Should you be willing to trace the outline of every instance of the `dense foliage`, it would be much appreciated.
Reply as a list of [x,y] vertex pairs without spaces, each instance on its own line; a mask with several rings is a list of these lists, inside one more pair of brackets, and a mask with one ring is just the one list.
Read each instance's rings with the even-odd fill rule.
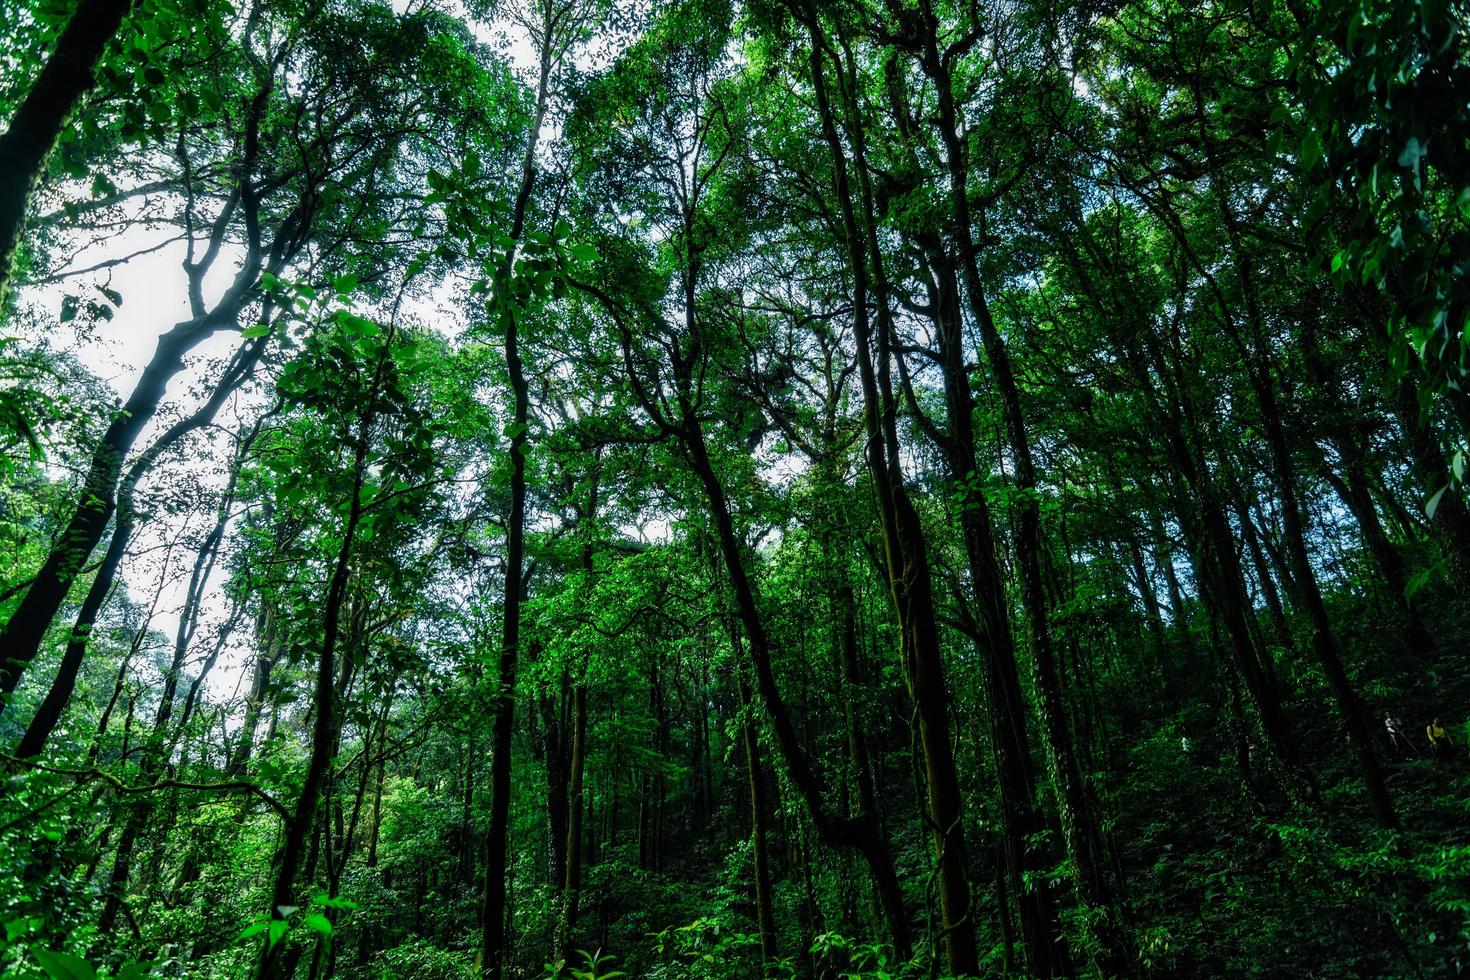
[[0,7],[0,813],[0,974],[19,977],[481,978],[1450,977],[1470,970],[1470,696],[1465,649],[1470,640],[1470,4],[1463,0],[773,0],[378,2],[366,0],[30,0]]

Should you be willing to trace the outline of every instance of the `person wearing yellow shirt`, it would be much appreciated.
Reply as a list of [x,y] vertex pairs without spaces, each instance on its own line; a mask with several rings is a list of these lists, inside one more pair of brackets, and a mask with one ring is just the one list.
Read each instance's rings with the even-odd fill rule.
[[1436,761],[1436,766],[1446,763],[1453,757],[1454,749],[1453,743],[1447,730],[1437,716],[1426,728],[1426,734]]

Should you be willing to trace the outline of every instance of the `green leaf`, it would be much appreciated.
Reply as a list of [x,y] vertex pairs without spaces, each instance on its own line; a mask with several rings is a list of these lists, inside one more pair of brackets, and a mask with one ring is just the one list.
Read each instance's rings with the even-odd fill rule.
[[[318,906],[329,908],[350,910],[358,908],[357,903],[342,897],[334,897],[326,895],[319,895],[311,898],[311,904]],[[393,489],[402,489],[410,485],[396,480]]]
[[39,948],[32,951],[35,957],[47,974],[55,980],[95,980],[96,974],[94,968],[83,958],[74,954],[65,952],[55,952]]
[[330,936],[332,933],[332,924],[324,915],[317,913],[312,913],[305,916],[302,923],[305,928]]
[[241,335],[242,339],[253,339],[266,336],[271,331],[268,325],[261,323],[242,330]]
[[333,285],[336,292],[340,294],[349,294],[355,290],[358,285],[358,281],[355,275],[348,273],[335,278]]
[[132,962],[124,965],[118,972],[117,980],[142,980],[152,974],[151,965],[146,963]]
[[1301,152],[1301,163],[1305,169],[1312,170],[1323,158],[1323,145],[1320,135],[1314,130],[1309,132],[1303,137]]
[[333,316],[337,323],[345,332],[354,336],[363,337],[376,336],[382,332],[381,328],[376,322],[346,311],[339,311]]
[[1425,505],[1425,512],[1427,517],[1433,518],[1441,500],[1446,492],[1450,488],[1448,484],[1434,493]]
[[1416,169],[1423,154],[1424,147],[1416,137],[1410,137],[1399,156],[1397,161],[1400,166],[1411,169]]
[[7,920],[4,924],[7,942],[13,942],[40,923],[38,919],[22,918]]
[[597,250],[593,245],[586,243],[575,243],[569,247],[568,252],[574,260],[582,262],[594,262],[599,258],[599,254]]
[[1434,571],[1432,568],[1419,571],[1412,575],[1405,585],[1404,592],[1404,598],[1411,603],[1414,597],[1430,580]]
[[405,273],[405,278],[410,279],[421,273],[430,261],[432,257],[429,252],[419,252],[410,263]]

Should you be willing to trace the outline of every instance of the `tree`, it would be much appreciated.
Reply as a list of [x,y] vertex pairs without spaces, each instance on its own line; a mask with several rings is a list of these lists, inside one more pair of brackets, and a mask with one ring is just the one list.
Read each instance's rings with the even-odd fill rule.
[[[8,976],[393,977],[822,977],[1450,975],[1462,958],[1466,915],[1459,698],[1467,532],[1455,374],[1456,115],[1465,101],[1458,9],[1306,8],[1284,3],[960,4],[930,0],[612,5],[584,1],[401,9],[343,0],[319,10],[145,1],[114,29],[35,179],[0,331],[0,652],[9,659],[0,729],[0,971]],[[25,103],[76,11],[42,3],[0,7],[0,104]],[[173,286],[185,311],[152,358],[128,343],[165,309]]]

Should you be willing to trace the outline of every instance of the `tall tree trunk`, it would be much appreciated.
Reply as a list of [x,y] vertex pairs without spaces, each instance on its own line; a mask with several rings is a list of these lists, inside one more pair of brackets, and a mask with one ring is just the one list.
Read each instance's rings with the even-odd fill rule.
[[1397,818],[1365,718],[1365,711],[1342,663],[1328,613],[1308,551],[1295,474],[1274,394],[1274,387],[1268,378],[1259,376],[1257,390],[1280,492],[1286,542],[1299,602],[1313,628],[1313,648],[1332,689],[1351,744],[1357,756],[1374,814],[1380,824],[1386,827],[1397,827]]
[[[824,783],[812,766],[795,723],[776,682],[772,660],[772,644],[746,564],[745,547],[736,532],[728,497],[711,457],[699,411],[699,399],[694,389],[703,379],[697,310],[698,251],[692,202],[685,197],[684,240],[690,244],[691,258],[683,269],[685,331],[691,344],[687,352],[673,352],[672,367],[675,392],[667,414],[649,397],[634,365],[632,325],[628,321],[628,311],[596,285],[577,282],[577,286],[597,298],[617,324],[622,338],[624,361],[641,405],[665,433],[676,437],[705,496],[732,596],[755,670],[755,691],[771,721],[776,747],[791,781],[824,844],[855,850],[864,857],[879,895],[898,958],[907,960],[912,952],[912,935],[893,861],[875,816],[845,817],[834,814],[826,804]],[[673,331],[669,323],[654,310],[642,309],[643,316],[658,322],[656,329]]]
[[[1234,509],[1240,526],[1242,539],[1251,558],[1252,566],[1271,620],[1276,642],[1283,650],[1290,651],[1293,645],[1291,633],[1283,604],[1268,562],[1262,548],[1248,507],[1238,495],[1234,501]],[[1262,661],[1269,674],[1274,674],[1270,652],[1263,651]]]
[[1114,890],[1105,871],[1098,828],[1070,732],[1048,620],[1042,563],[1043,555],[1037,480],[1020,394],[1005,341],[992,318],[979,270],[968,187],[968,153],[960,128],[948,54],[940,51],[941,24],[930,0],[921,0],[920,10],[925,26],[919,62],[937,89],[939,131],[945,150],[953,222],[964,286],[975,325],[979,331],[999,400],[1017,491],[1015,509],[1015,556],[1020,575],[1020,594],[1025,615],[1039,715],[1056,795],[1063,840],[1072,863],[1079,898],[1095,915],[1093,931],[1098,948],[1098,966],[1106,972],[1126,973],[1132,960],[1130,945],[1118,922]]
[[[0,634],[0,646],[5,660],[0,665],[0,695],[11,695],[40,647],[45,634],[65,598],[72,582],[102,536],[113,513],[123,459],[163,398],[168,382],[182,366],[184,354],[211,331],[192,321],[186,321],[164,334],[129,399],[113,419],[93,455],[78,506],[25,595]],[[0,696],[0,711],[6,701]]]
[[546,813],[548,833],[548,879],[553,889],[559,891],[565,878],[566,858],[564,847],[567,837],[567,807],[570,773],[569,759],[570,748],[567,730],[571,724],[570,702],[572,698],[570,673],[565,667],[561,672],[556,694],[542,694],[541,702],[542,751],[546,773]]
[[226,769],[233,775],[243,774],[253,753],[259,724],[268,696],[272,670],[282,651],[284,639],[276,635],[275,611],[267,608],[261,615],[256,635],[258,650],[251,672],[251,687],[246,698],[244,718]]
[[747,766],[751,814],[751,837],[753,853],[753,878],[763,970],[770,971],[778,958],[777,938],[772,899],[767,839],[768,809],[764,772],[762,768],[757,725],[753,712],[750,686],[742,679],[737,683],[744,716],[742,730]]
[[[244,210],[248,234],[245,256],[226,292],[213,309],[206,309],[196,289],[191,289],[191,319],[180,322],[161,335],[130,396],[112,419],[92,454],[76,508],[22,600],[0,632],[0,712],[38,651],[77,574],[100,540],[114,511],[124,459],[159,407],[169,383],[183,367],[185,354],[216,332],[235,325],[242,312],[252,300],[264,257],[258,213],[260,202],[252,182],[258,148],[258,128],[272,89],[273,79],[267,78],[254,98],[246,125],[244,158],[239,162],[239,187],[216,222],[209,249],[199,263],[186,262],[192,288],[214,262],[236,207]],[[265,271],[275,274],[305,245],[313,207],[304,201],[282,218],[277,235],[290,237],[292,245],[278,240],[272,247]],[[269,307],[262,317],[269,323]]]
[[[846,153],[828,95],[823,54],[827,46],[815,5],[807,2],[804,15],[810,37],[810,71],[824,138],[829,148],[853,294],[853,323],[867,434],[866,459],[877,489],[889,588],[899,622],[901,653],[906,681],[917,711],[924,762],[928,815],[936,853],[940,907],[947,964],[950,972],[959,975],[979,972],[971,912],[962,798],[949,735],[949,700],[933,606],[931,575],[923,530],[900,476],[892,393],[887,383],[888,361],[887,297],[879,269],[876,296],[880,318],[878,370],[873,363],[873,333],[868,316],[868,243],[858,223],[849,186]],[[860,178],[864,177],[860,126],[849,127]]]
[[942,364],[946,401],[946,431],[933,433],[953,481],[967,488],[959,514],[972,590],[980,624],[979,649],[990,741],[997,774],[1007,892],[1016,898],[1022,942],[1028,971],[1039,978],[1070,971],[1066,950],[1057,941],[1061,934],[1055,900],[1044,873],[1047,857],[1028,842],[1044,829],[1044,819],[1036,803],[1035,772],[1028,738],[1025,702],[1021,690],[1004,580],[997,558],[988,503],[974,481],[978,463],[972,418],[974,405],[965,364],[958,286],[953,267],[936,238],[928,243],[934,287],[930,296]]
[[1345,420],[1354,417],[1353,409],[1337,393],[1341,387],[1334,372],[1327,364],[1319,343],[1315,307],[1303,309],[1302,343],[1305,362],[1313,380],[1328,401],[1331,418],[1323,420],[1322,429],[1338,456],[1340,473],[1333,472],[1331,467],[1324,467],[1324,476],[1355,518],[1364,544],[1379,572],[1384,588],[1378,590],[1395,608],[1405,631],[1406,644],[1411,652],[1420,657],[1430,657],[1434,650],[1434,639],[1408,596],[1409,574],[1403,558],[1390,540],[1379,517],[1370,487],[1367,458],[1369,433]]
[[[169,765],[167,733],[176,698],[177,676],[182,666],[192,631],[189,625],[196,614],[201,595],[193,585],[199,580],[202,569],[213,566],[213,552],[206,546],[197,552],[185,605],[181,612],[171,662],[164,675],[165,683],[160,695],[151,730],[143,742],[139,767],[142,779],[146,781],[165,775]],[[152,826],[158,799],[148,794],[144,794],[126,806],[124,828],[119,838],[105,900],[98,921],[98,934],[105,936],[115,927],[117,915],[124,909],[136,845],[145,828],[156,832],[160,829]],[[169,569],[166,562],[159,586],[160,591]]]
[[[343,607],[346,603],[355,538],[363,511],[362,493],[366,475],[366,464],[374,418],[371,399],[360,421],[354,448],[353,481],[350,490],[348,513],[325,598],[323,614],[322,646],[317,666],[312,704],[315,712],[311,748],[301,792],[291,817],[283,829],[283,841],[276,856],[276,874],[268,915],[273,921],[287,918],[282,909],[296,906],[296,881],[307,842],[315,828],[319,801],[329,778],[329,771],[340,733],[336,657]],[[255,980],[276,980],[289,973],[286,942],[264,943],[255,970]],[[386,364],[391,356],[394,329],[389,327],[370,391],[376,393],[383,379]]]
[[[1175,337],[1161,336],[1128,308],[1116,305],[1090,287],[1089,262],[1126,281],[1126,274],[1080,219],[1074,218],[1070,236],[1061,237],[1067,256],[1089,289],[1088,295],[1150,411],[1150,419],[1162,437],[1172,483],[1170,496],[1196,572],[1200,595],[1225,624],[1233,659],[1257,714],[1265,740],[1288,774],[1291,790],[1316,802],[1321,798],[1316,777],[1301,758],[1258,635],[1222,492],[1210,463],[1194,392],[1193,371]],[[1185,609],[1171,555],[1164,564],[1178,626],[1184,626]],[[1087,251],[1087,261],[1075,248],[1076,244]]]
[[755,671],[757,693],[772,724],[777,747],[788,774],[822,840],[831,846],[852,848],[867,861],[899,959],[907,959],[912,953],[912,936],[892,858],[873,813],[845,819],[832,814],[826,806],[822,784],[812,768],[788,710],[779,692],[772,665],[771,645],[759,607],[753,583],[749,579],[724,490],[710,460],[701,425],[691,411],[684,417],[681,435],[689,462],[706,493],[723,562]]
[[566,838],[564,850],[565,866],[562,884],[562,903],[558,934],[559,954],[564,961],[570,957],[578,918],[582,873],[584,804],[584,786],[586,751],[587,705],[587,684],[580,680],[574,688],[572,699],[572,739],[567,796]]
[[[1044,873],[1047,857],[1029,843],[1045,826],[1036,798],[1036,782],[1003,575],[997,557],[988,504],[978,487],[978,456],[973,421],[974,401],[966,366],[960,291],[955,265],[936,228],[920,233],[919,246],[929,265],[926,281],[930,314],[938,341],[946,404],[946,429],[921,423],[944,457],[951,480],[966,489],[959,514],[973,594],[980,621],[979,650],[992,756],[997,771],[1002,832],[1003,892],[1015,898],[1027,968],[1034,976],[1045,977],[1070,972],[1067,953],[1058,940],[1061,933],[1055,899]],[[884,64],[887,89],[900,132],[911,147],[919,142],[897,58],[889,57]],[[870,212],[867,229],[870,250],[878,262],[876,221]],[[865,172],[858,174],[865,202],[872,200]],[[918,159],[911,148],[909,160],[917,169]],[[1010,917],[1003,913],[1007,931]],[[914,405],[915,418],[923,418]]]
[[1136,537],[1130,536],[1127,541],[1134,576],[1144,608],[1145,615],[1157,655],[1162,655],[1167,646],[1162,611],[1155,586],[1146,566],[1142,545]]
[[[1397,827],[1397,818],[1365,717],[1364,709],[1344,667],[1306,541],[1305,521],[1295,467],[1283,423],[1273,368],[1269,360],[1266,323],[1256,286],[1253,260],[1246,250],[1234,211],[1227,200],[1228,188],[1215,161],[1211,142],[1206,135],[1203,140],[1216,182],[1215,195],[1244,299],[1252,337],[1242,338],[1229,308],[1218,311],[1226,328],[1241,349],[1250,383],[1261,413],[1264,437],[1269,450],[1280,495],[1286,550],[1298,606],[1303,610],[1313,630],[1313,649],[1333,691],[1349,742],[1356,753],[1374,815],[1383,827]],[[1195,101],[1203,112],[1203,97],[1196,87]]]
[[486,862],[482,917],[481,971],[489,980],[501,980],[506,952],[507,886],[507,841],[511,784],[511,761],[522,604],[525,587],[524,537],[526,500],[526,458],[529,430],[529,390],[519,349],[518,321],[510,294],[515,248],[524,234],[527,210],[537,175],[536,153],[547,108],[556,40],[552,33],[551,8],[548,4],[540,42],[539,77],[535,114],[522,163],[521,182],[514,206],[511,233],[512,246],[498,274],[495,289],[505,333],[504,348],[508,375],[512,390],[512,437],[509,445],[511,502],[506,525],[507,534],[500,657],[492,724],[491,805],[485,846]]
[[133,854],[152,802],[145,795],[137,799],[127,800],[123,816],[123,826],[114,855],[110,877],[105,889],[105,896],[97,926],[99,937],[109,937],[115,929],[118,916],[124,907],[127,888],[131,872]]

